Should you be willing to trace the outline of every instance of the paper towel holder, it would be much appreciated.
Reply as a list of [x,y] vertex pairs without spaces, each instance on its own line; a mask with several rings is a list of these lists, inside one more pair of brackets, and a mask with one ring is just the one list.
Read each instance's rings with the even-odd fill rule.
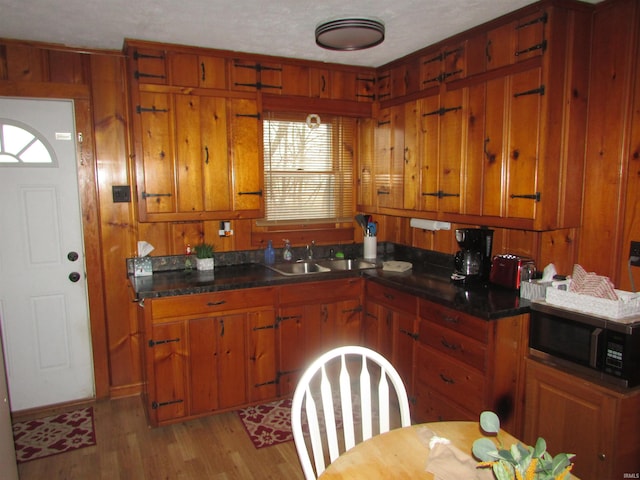
[[452,225],[448,222],[437,221],[425,219],[411,218],[410,221],[410,226],[414,228],[419,228],[425,230],[435,231],[442,230],[450,230]]

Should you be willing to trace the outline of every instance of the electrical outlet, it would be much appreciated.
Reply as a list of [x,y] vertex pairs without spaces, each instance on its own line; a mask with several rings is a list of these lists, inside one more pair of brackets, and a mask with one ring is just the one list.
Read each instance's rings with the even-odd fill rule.
[[631,241],[630,244],[630,249],[629,260],[631,265],[636,266],[640,266],[640,241]]

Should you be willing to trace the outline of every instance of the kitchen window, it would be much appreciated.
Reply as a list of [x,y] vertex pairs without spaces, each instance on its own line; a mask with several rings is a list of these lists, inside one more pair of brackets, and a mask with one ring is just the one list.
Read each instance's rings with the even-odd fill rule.
[[259,224],[301,224],[351,221],[353,209],[353,161],[356,126],[356,118],[310,114],[272,112],[265,115],[264,126],[265,220]]

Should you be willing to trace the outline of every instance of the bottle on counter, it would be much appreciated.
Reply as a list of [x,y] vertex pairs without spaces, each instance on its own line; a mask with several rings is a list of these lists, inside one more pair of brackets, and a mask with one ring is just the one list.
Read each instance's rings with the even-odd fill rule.
[[273,247],[272,242],[270,239],[268,242],[267,248],[266,246],[264,257],[265,255],[265,264],[270,265],[274,264],[275,262],[275,251]]
[[290,242],[287,240],[285,240],[285,244],[283,252],[283,257],[284,261],[292,261],[293,257],[293,254],[291,248]]

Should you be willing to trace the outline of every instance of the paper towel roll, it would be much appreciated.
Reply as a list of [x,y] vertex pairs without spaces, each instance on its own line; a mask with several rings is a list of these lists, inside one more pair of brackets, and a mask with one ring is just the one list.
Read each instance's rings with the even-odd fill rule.
[[373,236],[364,236],[364,259],[375,259],[377,255],[377,237]]
[[443,222],[425,219],[411,218],[410,223],[411,227],[434,231],[441,230],[450,230],[451,226],[450,222]]

